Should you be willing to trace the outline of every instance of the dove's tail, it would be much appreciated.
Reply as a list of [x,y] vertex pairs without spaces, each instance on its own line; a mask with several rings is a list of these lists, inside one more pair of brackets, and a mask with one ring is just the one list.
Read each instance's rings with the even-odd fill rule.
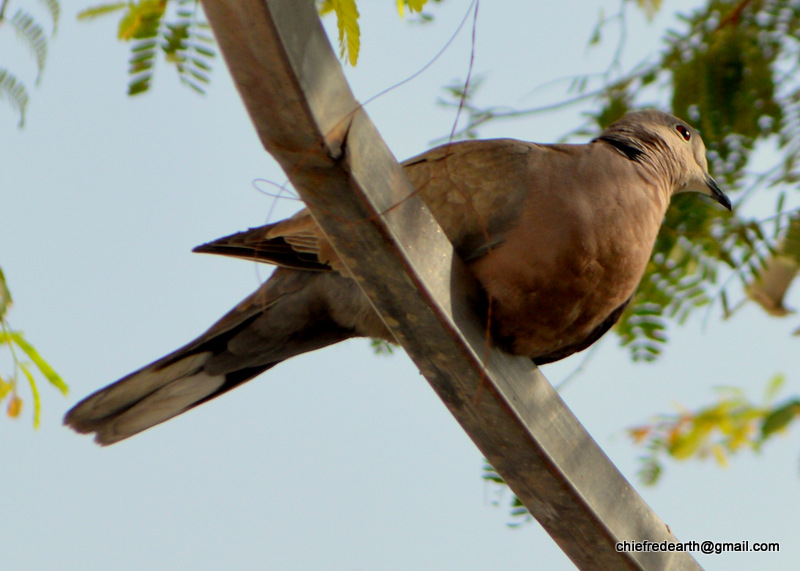
[[161,359],[88,396],[69,411],[65,417],[64,423],[80,433],[95,433],[95,441],[102,445],[113,444],[167,420],[217,396],[269,368],[275,363],[241,372],[240,377],[232,382],[231,375],[206,373],[205,366],[213,354],[209,352],[192,353],[187,351],[184,356],[175,355],[173,360]]
[[356,312],[337,319],[340,310],[331,307],[331,299],[353,296],[354,285],[334,272],[315,272],[278,269],[268,281],[193,342],[85,398],[67,413],[63,422],[80,433],[96,433],[95,441],[103,445],[112,444],[169,419],[222,394],[292,356],[326,346],[359,334],[357,324],[347,322],[357,318]]

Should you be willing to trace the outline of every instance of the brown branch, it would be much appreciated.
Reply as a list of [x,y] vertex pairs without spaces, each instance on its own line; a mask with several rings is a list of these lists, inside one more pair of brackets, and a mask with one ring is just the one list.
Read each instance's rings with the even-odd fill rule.
[[752,0],[741,0],[737,6],[722,20],[717,28],[718,31],[729,24],[734,25],[738,25],[739,20],[742,14],[746,7],[750,4]]

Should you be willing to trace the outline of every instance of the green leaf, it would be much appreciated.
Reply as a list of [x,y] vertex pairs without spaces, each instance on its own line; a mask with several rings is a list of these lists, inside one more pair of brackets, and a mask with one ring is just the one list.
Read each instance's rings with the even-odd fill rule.
[[27,44],[30,51],[33,54],[37,64],[37,73],[36,84],[40,81],[41,75],[46,61],[48,44],[46,36],[42,28],[29,13],[19,9],[14,15],[11,20],[12,25],[20,38]]
[[373,351],[377,355],[393,355],[394,349],[392,345],[386,341],[381,339],[371,338],[370,341],[370,345]]
[[131,54],[136,54],[142,52],[150,52],[152,58],[155,54],[156,39],[146,39],[148,40],[143,40],[132,45],[131,50]]
[[792,260],[798,266],[800,266],[800,215],[795,214],[791,219],[783,240],[781,247],[781,255],[782,255]]
[[657,77],[657,71],[654,69],[647,72],[641,76],[640,80],[642,86],[646,86],[655,81]]
[[198,45],[194,45],[193,48],[195,52],[204,56],[211,58],[215,57],[215,52],[212,50],[203,46]]
[[0,267],[0,320],[3,320],[8,309],[12,303],[12,299],[11,294],[6,282],[2,269]]
[[146,73],[142,75],[135,78],[129,83],[128,90],[128,96],[134,96],[146,92],[149,88],[152,77],[152,73]]
[[33,423],[34,429],[38,429],[40,424],[41,406],[40,396],[33,376],[24,363],[20,363],[20,367],[27,379],[29,383],[33,397],[34,415]]
[[205,71],[211,71],[211,66],[209,65],[204,61],[200,59],[196,58],[191,58],[191,60],[190,60],[194,66],[198,69]]
[[185,50],[187,45],[187,40],[189,36],[189,28],[191,24],[189,21],[178,24],[167,24],[164,36],[165,43],[162,45],[162,49],[166,54],[176,56],[176,60],[181,61],[184,56],[178,54],[178,52]]
[[21,129],[24,126],[25,112],[29,98],[25,85],[6,69],[0,68],[0,99],[4,99],[8,101],[12,107],[18,111],[20,119],[18,125]]
[[151,38],[157,35],[159,26],[165,10],[167,3],[160,0],[142,0],[137,4],[128,4],[128,11],[120,21],[118,29],[118,38],[122,40],[141,39]]
[[187,85],[197,93],[200,95],[205,95],[205,90],[200,86],[188,79],[184,78],[183,81],[184,84]]
[[[192,34],[192,38],[198,41],[211,45],[215,45],[215,41],[213,37],[199,32],[200,31],[196,31]],[[208,23],[196,21],[196,26],[198,30],[208,28]]]
[[509,508],[509,512],[512,518],[512,522],[506,523],[510,527],[518,527],[533,520],[532,517],[520,499],[510,490],[505,482],[485,458],[482,470],[482,479],[499,487],[497,498],[490,500],[494,506],[501,506],[500,497],[510,496]]
[[42,4],[49,13],[53,22],[53,29],[52,34],[55,35],[57,31],[58,27],[58,23],[60,18],[60,4],[58,0],[39,0],[40,4]]
[[193,10],[178,10],[179,21],[165,23],[165,29],[162,33],[163,40],[161,46],[166,56],[167,62],[175,65],[182,83],[200,94],[206,93],[202,85],[211,83],[209,73],[212,69],[210,61],[217,54],[204,43],[213,45],[213,39],[200,31],[209,27],[206,23],[195,19],[196,14]]
[[785,383],[785,375],[781,374],[778,374],[772,377],[765,388],[763,398],[764,402],[769,403],[773,401]]
[[592,32],[588,45],[592,46],[596,45],[600,43],[602,38],[602,29],[604,26],[606,20],[603,8],[601,8],[599,12],[598,20]]
[[720,293],[720,299],[723,311],[723,319],[727,319],[731,317],[732,314],[730,308],[728,300],[727,292],[723,289]]
[[800,400],[794,399],[774,409],[769,415],[765,417],[761,426],[761,441],[765,440],[773,434],[785,428],[800,412]]
[[50,383],[61,391],[65,396],[68,392],[68,387],[61,378],[52,368],[24,338],[20,332],[7,332],[6,334],[10,340],[14,342],[30,359],[34,363],[41,373]]
[[644,485],[651,486],[655,485],[663,473],[663,467],[659,461],[652,457],[643,458],[643,462],[638,472],[638,476]]
[[121,10],[125,8],[129,5],[128,2],[117,2],[113,3],[108,3],[84,9],[77,14],[77,20],[88,20],[107,15]]
[[131,69],[137,72],[143,69],[152,67],[155,54],[153,50],[144,49],[135,51],[129,61],[132,67]]
[[146,92],[149,88],[152,80],[155,61],[157,43],[154,38],[144,38],[133,44],[131,48],[131,55],[129,59],[129,74],[131,78],[129,82],[128,95],[133,96]]
[[210,81],[209,77],[197,70],[189,68],[189,73],[192,77],[201,82],[208,84]]

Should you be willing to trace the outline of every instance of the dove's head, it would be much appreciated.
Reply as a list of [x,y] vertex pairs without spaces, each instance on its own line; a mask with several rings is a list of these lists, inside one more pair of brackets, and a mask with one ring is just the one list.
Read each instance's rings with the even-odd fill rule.
[[672,193],[689,192],[696,192],[708,195],[727,209],[731,211],[731,202],[708,172],[705,146],[698,131],[677,117],[655,110],[649,109],[629,113],[608,128],[598,139],[607,141],[632,160],[650,164],[664,171],[673,184]]

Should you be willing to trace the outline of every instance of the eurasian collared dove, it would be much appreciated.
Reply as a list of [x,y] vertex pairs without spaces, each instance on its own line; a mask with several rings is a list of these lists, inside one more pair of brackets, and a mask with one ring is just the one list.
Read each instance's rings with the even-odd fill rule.
[[[683,121],[662,112],[647,110],[628,114],[587,145],[542,145],[505,139],[459,142],[435,148],[403,163],[404,169],[461,257],[492,301],[491,333],[493,341],[507,351],[533,359],[538,364],[555,361],[588,347],[613,325],[632,296],[644,272],[672,194],[691,191],[707,194],[730,210],[730,202],[708,173],[705,149],[699,133]],[[84,399],[66,414],[65,423],[81,433],[95,432],[98,444],[113,444],[222,394],[288,358],[356,336],[393,339],[358,287],[343,273],[340,261],[305,209],[289,219],[202,245],[196,251],[231,255],[270,262],[280,266],[267,281],[195,341]]]

